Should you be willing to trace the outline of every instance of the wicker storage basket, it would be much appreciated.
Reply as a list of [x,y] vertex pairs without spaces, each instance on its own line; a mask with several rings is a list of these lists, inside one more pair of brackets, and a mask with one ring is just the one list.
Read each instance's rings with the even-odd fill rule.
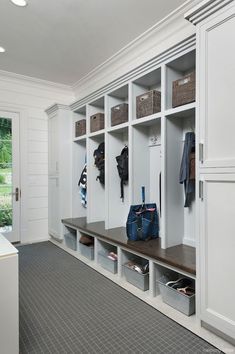
[[86,134],[86,121],[87,120],[83,119],[82,120],[75,122],[75,137],[78,137],[83,135]]
[[127,103],[124,103],[120,104],[111,108],[111,126],[114,126],[128,121],[128,105]]
[[102,113],[97,113],[91,116],[90,117],[90,132],[95,132],[99,130],[104,129],[104,114]]
[[136,114],[137,118],[148,116],[161,111],[161,92],[160,92],[156,90],[152,90],[136,97]]
[[184,77],[173,82],[172,87],[173,92],[172,93],[172,107],[176,107],[182,105],[195,101],[195,71],[185,76]]

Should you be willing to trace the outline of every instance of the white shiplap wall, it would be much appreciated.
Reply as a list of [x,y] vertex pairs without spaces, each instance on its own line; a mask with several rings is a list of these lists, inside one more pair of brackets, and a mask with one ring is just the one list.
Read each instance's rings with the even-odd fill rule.
[[57,101],[63,104],[70,104],[74,97],[70,88],[65,86],[56,85],[38,80],[34,80],[2,72],[0,72],[0,110],[19,112],[20,116],[20,132],[21,184],[22,195],[21,202],[21,242],[24,243],[41,241],[48,238],[48,119],[44,110]]

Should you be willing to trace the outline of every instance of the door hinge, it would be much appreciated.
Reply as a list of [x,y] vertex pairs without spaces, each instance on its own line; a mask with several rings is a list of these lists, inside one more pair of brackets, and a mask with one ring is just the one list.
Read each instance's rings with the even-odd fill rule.
[[199,143],[199,160],[202,164],[203,162],[203,143]]
[[201,180],[199,180],[199,197],[203,202],[203,181]]

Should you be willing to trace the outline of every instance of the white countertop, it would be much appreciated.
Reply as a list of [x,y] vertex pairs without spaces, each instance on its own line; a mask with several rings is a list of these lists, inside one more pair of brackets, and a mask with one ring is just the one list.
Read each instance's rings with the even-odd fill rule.
[[0,257],[8,256],[10,255],[17,254],[18,252],[18,250],[4,237],[1,233],[0,236]]

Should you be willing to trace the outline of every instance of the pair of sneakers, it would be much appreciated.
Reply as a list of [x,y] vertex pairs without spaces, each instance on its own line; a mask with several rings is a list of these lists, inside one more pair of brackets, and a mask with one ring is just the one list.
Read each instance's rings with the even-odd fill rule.
[[184,277],[174,281],[170,281],[166,283],[166,285],[171,287],[175,289],[182,288],[183,288],[187,286],[191,285],[192,281],[188,278]]
[[191,296],[195,294],[195,290],[193,286],[193,283],[191,279],[187,278],[184,277],[174,281],[168,281],[166,284],[166,286],[168,286],[184,294],[184,295]]

